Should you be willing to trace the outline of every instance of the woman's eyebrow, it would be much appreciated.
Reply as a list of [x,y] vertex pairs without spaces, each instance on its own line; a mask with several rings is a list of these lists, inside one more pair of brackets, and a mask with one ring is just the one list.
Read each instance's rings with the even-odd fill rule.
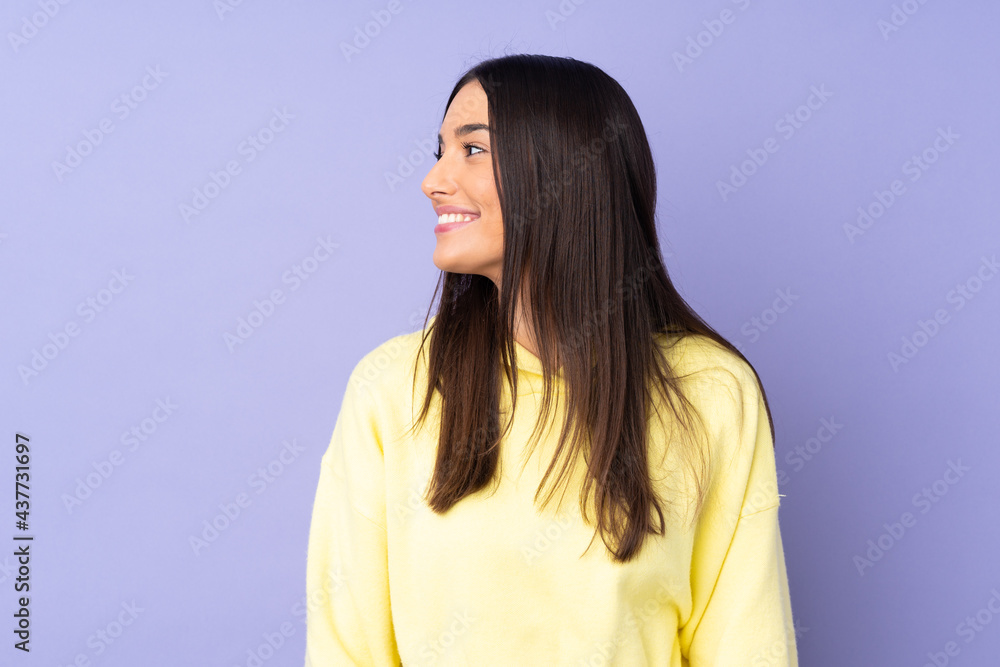
[[[489,131],[489,125],[482,123],[469,123],[461,125],[456,129],[455,134],[460,137],[479,130],[484,130]],[[439,145],[444,143],[444,142],[440,132],[437,137]]]

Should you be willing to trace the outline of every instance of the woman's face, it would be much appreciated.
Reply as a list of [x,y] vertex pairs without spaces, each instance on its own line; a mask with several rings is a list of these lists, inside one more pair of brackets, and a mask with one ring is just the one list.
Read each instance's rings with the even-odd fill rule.
[[[435,233],[437,241],[433,257],[434,264],[443,271],[480,275],[490,278],[499,287],[500,283],[503,251],[503,227],[496,185],[493,175],[486,94],[479,82],[474,80],[460,88],[446,112],[439,134],[439,158],[422,182],[422,190],[431,200],[438,218]],[[445,221],[466,219],[466,213],[471,222],[454,224]]]

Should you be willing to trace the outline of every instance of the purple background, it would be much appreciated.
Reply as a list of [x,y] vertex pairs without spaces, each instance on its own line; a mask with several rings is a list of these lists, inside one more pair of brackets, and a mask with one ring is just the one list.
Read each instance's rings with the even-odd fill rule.
[[[81,654],[97,665],[251,665],[300,665],[303,659],[306,544],[320,457],[328,444],[349,372],[364,354],[392,336],[419,329],[439,272],[432,263],[435,216],[420,189],[449,90],[462,71],[482,58],[518,52],[572,56],[598,65],[625,86],[640,112],[657,160],[663,249],[673,280],[695,309],[745,352],[764,380],[776,424],[784,541],[802,665],[922,665],[926,664],[988,665],[1000,654],[1000,610],[998,343],[1000,280],[984,261],[1000,254],[997,197],[999,80],[996,3],[780,2],[448,2],[357,2],[241,3],[220,14],[220,2],[100,3],[12,0],[0,8],[2,104],[0,266],[3,544],[13,545],[14,437],[18,431],[31,437],[31,654],[13,650],[14,546],[0,546],[1,663],[68,666]],[[196,551],[189,542],[242,493],[250,502],[215,539]],[[845,229],[896,180],[899,193],[874,223],[850,239]],[[282,299],[241,344],[225,340],[276,289]],[[717,184],[762,150],[768,159],[724,198]],[[131,603],[142,609],[111,645],[96,638]],[[102,122],[110,128],[72,170],[55,173],[73,146],[85,153]],[[207,187],[213,198],[188,221],[179,210]],[[341,49],[367,27],[375,36],[348,58]],[[146,439],[130,450],[121,435],[145,422]],[[88,477],[101,483],[76,505],[65,504]],[[239,171],[216,191],[211,181],[231,160]],[[859,559],[880,543],[889,548],[867,567]],[[912,519],[898,538],[888,531],[907,511]],[[270,142],[249,159],[251,134]],[[337,248],[311,261],[320,238]],[[293,290],[295,266],[314,270]],[[913,173],[913,155],[935,160]],[[168,416],[156,409],[158,400],[176,405]],[[799,112],[793,134],[781,120]],[[842,425],[830,439],[822,420]]]

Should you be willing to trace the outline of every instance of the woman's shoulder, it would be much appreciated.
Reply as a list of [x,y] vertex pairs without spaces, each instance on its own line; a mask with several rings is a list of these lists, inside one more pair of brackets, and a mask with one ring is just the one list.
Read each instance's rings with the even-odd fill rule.
[[396,392],[403,388],[411,388],[418,354],[423,336],[425,330],[418,330],[413,332],[398,334],[377,345],[361,357],[352,370],[349,381],[349,386],[379,395]]
[[740,354],[707,335],[694,333],[682,334],[658,334],[658,340],[666,355],[673,374],[686,382],[691,388],[706,387],[717,389],[720,384],[741,393],[748,391],[753,392],[759,390],[759,383],[754,369]]
[[667,345],[670,368],[684,396],[695,409],[708,437],[714,474],[723,472],[732,473],[731,463],[735,460],[750,461],[760,439],[760,424],[768,419],[762,386],[753,367],[739,352],[708,336],[700,334],[688,334]]

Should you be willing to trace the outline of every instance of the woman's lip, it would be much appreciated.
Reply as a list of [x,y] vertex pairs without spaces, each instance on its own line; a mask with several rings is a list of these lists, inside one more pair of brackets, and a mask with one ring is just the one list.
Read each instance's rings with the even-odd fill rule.
[[452,205],[444,205],[446,206],[441,206],[434,209],[436,214],[438,215],[455,213],[456,214],[479,216],[479,213],[470,209]]
[[468,221],[461,221],[449,223],[438,223],[434,228],[435,234],[448,232],[466,226],[475,222],[478,218]]

